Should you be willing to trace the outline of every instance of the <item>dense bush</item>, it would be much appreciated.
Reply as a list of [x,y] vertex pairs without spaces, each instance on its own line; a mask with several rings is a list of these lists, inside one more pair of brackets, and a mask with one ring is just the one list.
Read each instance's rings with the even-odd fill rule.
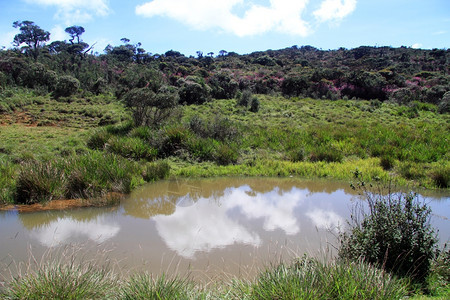
[[220,99],[231,99],[235,96],[239,86],[237,82],[233,79],[226,72],[222,72],[212,76],[209,80],[209,85],[212,89],[211,93],[213,98]]
[[[339,257],[353,260],[361,258],[367,262],[374,264],[400,276],[408,276],[416,282],[424,282],[429,273],[431,262],[435,254],[437,239],[436,234],[430,224],[430,217],[431,211],[427,204],[420,202],[416,194],[406,193],[394,193],[389,190],[387,195],[380,191],[373,193],[368,190],[364,182],[360,181],[358,185],[366,202],[354,208],[349,225],[349,230],[341,234],[341,246],[339,250]],[[360,173],[356,172],[355,177],[360,178]]]
[[72,95],[75,94],[80,86],[80,84],[79,80],[71,76],[67,75],[63,75],[58,78],[57,81],[53,95],[56,98],[63,97],[67,97]]
[[[210,99],[210,88],[203,82],[197,82],[193,80],[179,80],[178,83],[180,87],[179,92],[180,103],[182,104],[186,103],[187,104],[202,104]],[[196,80],[199,81],[201,80]]]

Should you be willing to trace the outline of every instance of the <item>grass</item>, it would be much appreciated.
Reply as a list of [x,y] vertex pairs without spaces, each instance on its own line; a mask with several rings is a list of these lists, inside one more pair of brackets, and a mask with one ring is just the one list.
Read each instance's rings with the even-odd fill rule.
[[446,294],[442,294],[426,296],[411,294],[411,287],[407,279],[399,279],[360,260],[351,262],[342,260],[323,261],[319,259],[306,256],[294,260],[290,263],[282,263],[262,269],[254,280],[235,278],[220,282],[211,282],[206,285],[201,285],[188,278],[173,277],[164,275],[154,276],[145,272],[132,274],[118,273],[109,267],[98,267],[91,261],[82,261],[70,256],[68,257],[47,257],[43,261],[26,267],[27,271],[11,278],[0,290],[1,299],[143,299],[402,299],[409,295],[415,299],[442,299]]
[[282,264],[272,267],[261,273],[255,281],[250,283],[240,282],[235,286],[236,298],[243,299],[400,299],[407,295],[407,282],[396,278],[382,271],[360,261],[354,262],[342,261],[322,262],[317,259],[305,257],[290,265]]
[[[428,188],[448,188],[450,181],[450,167],[448,142],[450,129],[449,114],[436,114],[434,107],[418,108],[413,116],[403,113],[404,107],[385,102],[374,105],[368,101],[345,100],[332,101],[257,95],[260,105],[258,112],[250,112],[237,105],[237,100],[216,100],[200,105],[182,106],[178,115],[168,121],[160,128],[134,127],[124,107],[111,96],[106,95],[53,99],[46,95],[36,95],[29,91],[19,89],[13,93],[3,92],[2,101],[11,107],[0,115],[1,126],[0,135],[0,158],[3,162],[0,177],[0,201],[8,204],[17,200],[17,181],[25,182],[25,171],[19,166],[31,161],[47,162],[53,160],[72,162],[83,161],[97,151],[117,157],[109,168],[93,163],[100,171],[96,179],[88,165],[64,172],[64,193],[42,192],[42,199],[83,196],[88,197],[119,190],[127,192],[131,188],[144,182],[171,176],[200,177],[223,176],[295,176],[309,178],[351,179],[354,169],[362,170],[366,181],[392,181],[398,185],[417,186]],[[125,178],[114,170],[118,161],[131,161],[141,166],[136,168],[124,167],[130,172],[128,181],[115,182],[114,176]],[[165,159],[171,174],[152,175],[161,171],[150,164],[159,159]],[[101,127],[100,124],[117,123]],[[21,202],[35,202],[31,199]],[[118,173],[112,177],[107,174]]]

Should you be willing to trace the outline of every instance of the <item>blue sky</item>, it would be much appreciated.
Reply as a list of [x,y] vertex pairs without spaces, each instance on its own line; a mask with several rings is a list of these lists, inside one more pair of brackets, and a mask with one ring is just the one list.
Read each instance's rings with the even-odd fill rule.
[[232,51],[242,54],[270,49],[279,49],[296,45],[310,45],[323,49],[352,48],[364,45],[370,46],[415,47],[428,49],[437,48],[448,48],[450,44],[450,0],[219,0],[26,0],[0,0],[0,47],[10,48],[14,35],[19,32],[11,26],[13,22],[19,20],[30,20],[51,33],[52,40],[68,40],[68,35],[63,31],[66,27],[74,25],[83,26],[86,30],[82,37],[84,41],[90,44],[96,43],[93,51],[101,53],[108,44],[115,46],[121,44],[120,39],[126,37],[133,43],[141,42],[144,49],[152,53],[163,53],[172,49],[187,55],[196,55],[196,51],[211,52],[217,53],[221,50]]

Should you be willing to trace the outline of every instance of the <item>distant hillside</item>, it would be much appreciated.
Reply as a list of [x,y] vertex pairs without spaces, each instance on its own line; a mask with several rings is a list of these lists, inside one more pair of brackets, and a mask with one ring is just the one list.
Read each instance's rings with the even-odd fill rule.
[[169,85],[177,88],[181,104],[202,103],[211,99],[229,99],[246,90],[259,94],[281,94],[287,97],[308,97],[316,99],[377,99],[381,101],[389,100],[402,104],[418,101],[437,104],[441,113],[449,112],[450,84],[449,70],[450,51],[441,49],[425,50],[408,48],[376,47],[363,46],[356,49],[320,50],[311,46],[292,47],[278,50],[270,50],[241,55],[223,50],[216,56],[212,52],[205,55],[198,50],[197,57],[187,57],[173,49],[163,54],[152,54],[124,39],[124,45],[107,47],[102,55],[88,54],[89,45],[81,43],[54,42],[40,49],[39,55],[27,48],[0,51],[0,86],[2,90],[10,86],[20,86],[30,88],[43,93],[53,93],[54,97],[66,97],[76,93],[84,95],[92,94],[111,93],[120,98],[132,89],[147,87],[157,91],[162,85]]

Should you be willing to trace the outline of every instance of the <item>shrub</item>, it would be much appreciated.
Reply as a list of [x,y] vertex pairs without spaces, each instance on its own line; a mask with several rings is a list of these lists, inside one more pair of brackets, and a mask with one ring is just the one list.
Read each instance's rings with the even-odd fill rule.
[[187,81],[183,80],[179,83],[181,87],[179,91],[180,103],[185,103],[189,105],[192,104],[202,104],[206,102],[210,99],[210,89],[207,85],[202,82],[198,83],[194,81],[187,80]]
[[289,153],[289,157],[292,162],[299,162],[304,160],[305,156],[305,152],[303,148],[299,148],[294,150]]
[[251,91],[247,89],[246,91],[245,89],[239,98],[238,103],[239,106],[247,107],[250,103],[252,97],[252,93]]
[[[360,189],[366,201],[366,205],[356,206],[349,222],[350,230],[341,234],[341,246],[339,250],[339,257],[353,260],[361,258],[368,262],[400,276],[408,276],[415,282],[424,282],[430,270],[430,264],[435,253],[437,240],[436,234],[430,224],[431,209],[424,203],[420,202],[417,195],[412,193],[394,193],[389,189],[387,194],[383,195],[381,188],[377,193],[370,192],[362,180],[356,187]],[[360,180],[361,173],[354,175]]]
[[233,99],[238,89],[238,84],[235,80],[231,78],[229,74],[224,72],[215,74],[209,78],[209,84],[212,90],[211,91],[213,98],[220,99]]
[[151,89],[146,87],[133,89],[124,96],[124,100],[127,107],[131,109],[135,126],[152,126],[157,127],[170,117],[173,111],[178,104],[178,95],[177,91],[170,87],[162,86],[156,93]]
[[201,161],[214,160],[214,153],[218,143],[216,140],[209,138],[195,138],[190,140],[188,147],[189,152],[192,157]]
[[180,125],[174,126],[167,127],[159,131],[159,136],[153,142],[154,146],[156,146],[158,150],[160,157],[167,157],[172,155],[176,155],[180,150],[187,148],[188,142],[190,138],[190,134],[189,130]]
[[225,117],[219,116],[219,115],[214,118],[214,119],[209,125],[209,137],[213,138],[220,141],[229,141],[234,140],[236,136],[237,138],[238,133],[238,130],[231,120]]
[[56,98],[63,97],[67,97],[75,94],[80,86],[80,82],[75,78],[71,76],[67,75],[65,75],[58,78],[55,89],[52,95]]
[[208,137],[208,133],[206,123],[202,118],[197,115],[194,115],[189,121],[189,129],[192,131],[197,135],[203,138],[204,138]]
[[14,203],[14,197],[15,185],[16,181],[15,178],[17,166],[8,160],[4,159],[0,157],[0,203]]
[[443,95],[443,96],[438,106],[438,112],[442,114],[450,112],[450,90]]
[[260,102],[259,101],[257,97],[253,97],[250,104],[250,109],[249,109],[250,111],[255,113],[259,111]]

